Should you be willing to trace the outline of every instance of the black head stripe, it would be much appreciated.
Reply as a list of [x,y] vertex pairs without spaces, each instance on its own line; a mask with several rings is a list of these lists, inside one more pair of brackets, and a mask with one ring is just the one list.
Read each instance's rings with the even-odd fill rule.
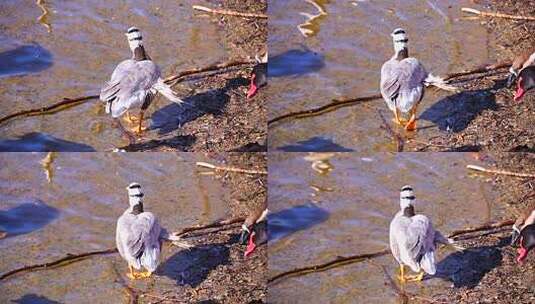
[[394,35],[401,34],[405,34],[406,33],[403,29],[399,29],[397,30],[393,33]]
[[395,42],[402,42],[407,43],[408,41],[408,39],[402,39],[400,40],[395,40]]
[[132,28],[128,30],[127,33],[130,33],[139,32],[139,29],[135,28]]
[[132,189],[137,188],[141,188],[141,185],[136,183],[131,185],[127,188]]
[[405,186],[400,190],[403,191],[408,191],[408,190],[412,191],[413,190],[411,186]]
[[130,41],[139,40],[142,40],[142,37],[140,36],[139,37],[135,37],[128,40]]
[[402,197],[402,199],[414,200],[415,198],[415,196],[406,196]]
[[144,197],[144,194],[143,193],[139,193],[139,194],[128,195],[131,197],[140,197],[140,198]]

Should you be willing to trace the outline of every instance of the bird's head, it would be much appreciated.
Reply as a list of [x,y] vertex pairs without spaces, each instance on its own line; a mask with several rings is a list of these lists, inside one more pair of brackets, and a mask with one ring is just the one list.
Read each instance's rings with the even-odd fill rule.
[[402,211],[406,208],[411,207],[413,202],[415,198],[412,186],[408,185],[406,185],[401,188],[400,195],[400,207]]
[[268,61],[268,53],[266,52],[263,56],[255,55],[256,64],[251,74],[250,82],[250,86],[247,93],[246,98],[249,99],[256,95],[259,88],[263,86],[267,83],[264,66],[266,66]]
[[527,256],[530,251],[534,248],[535,248],[535,224],[531,224],[531,225],[526,226],[521,230],[519,239],[520,247],[517,251],[518,253],[517,259],[516,259],[518,263],[523,263]]
[[129,184],[127,188],[129,199],[129,203],[131,207],[135,206],[141,203],[142,203],[143,197],[144,195],[141,189],[141,185],[138,183],[134,182],[134,183]]
[[530,66],[525,68],[519,73],[517,81],[517,87],[516,91],[514,95],[514,101],[520,101],[521,99],[525,94],[525,93],[534,88],[535,88],[535,66]]
[[406,32],[403,28],[396,28],[392,33],[391,35],[393,40],[394,47],[396,54],[398,54],[402,52],[406,52],[408,56],[408,38]]
[[138,28],[133,26],[129,28],[125,34],[126,35],[128,40],[129,46],[132,52],[135,52],[135,49],[139,47],[139,46],[143,46],[142,36],[141,32]]
[[244,255],[246,257],[252,254],[256,248],[258,244],[259,244],[265,241],[265,233],[262,232],[266,230],[266,218],[268,213],[268,209],[264,209],[258,218],[255,216],[247,218],[243,224],[241,230],[240,240],[240,244],[245,245],[247,244],[246,250]]

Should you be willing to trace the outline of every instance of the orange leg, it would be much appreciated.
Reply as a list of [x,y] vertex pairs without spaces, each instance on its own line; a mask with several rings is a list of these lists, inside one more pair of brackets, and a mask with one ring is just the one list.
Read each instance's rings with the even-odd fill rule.
[[405,128],[406,131],[415,131],[416,129],[416,118],[417,106],[415,106],[410,112],[410,118]]
[[397,108],[393,111],[394,113],[394,120],[393,118],[394,123],[398,124],[399,125],[403,125],[403,122],[400,116],[400,112],[398,108]]

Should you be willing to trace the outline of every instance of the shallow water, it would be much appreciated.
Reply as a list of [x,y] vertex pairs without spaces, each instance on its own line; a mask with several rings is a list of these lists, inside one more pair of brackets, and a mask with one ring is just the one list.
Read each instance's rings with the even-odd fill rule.
[[[393,50],[390,34],[397,27],[404,27],[408,32],[410,54],[420,60],[429,71],[436,75],[459,71],[490,61],[492,56],[488,51],[489,38],[486,30],[478,21],[460,20],[462,7],[482,8],[467,0],[455,1],[410,0],[406,1],[337,1],[316,0],[312,1],[270,1],[268,8],[270,17],[268,45],[271,56],[275,59],[288,58],[287,54],[300,51],[303,55],[286,60],[286,70],[279,60],[269,60],[270,81],[269,92],[271,97],[269,107],[270,119],[289,112],[304,110],[327,104],[334,98],[350,98],[373,95],[379,92],[380,71],[382,64],[392,56]],[[387,133],[380,128],[381,122],[376,109],[380,109],[389,122],[393,115],[387,108],[383,100],[379,99],[368,103],[346,108],[314,117],[277,123],[270,126],[269,139],[270,147],[285,151],[356,151],[366,153],[381,151],[396,151]],[[428,89],[419,111],[419,131],[415,136],[434,136],[448,128],[445,113],[451,113],[444,98],[447,94]],[[301,67],[298,73],[292,72],[294,63]],[[309,30],[303,35],[297,26],[302,25],[301,29]]]
[[[48,262],[67,255],[115,247],[115,230],[116,220],[128,206],[125,186],[135,181],[143,185],[145,196],[145,209],[156,214],[162,226],[172,231],[198,224],[205,224],[219,219],[231,217],[222,201],[228,199],[229,192],[210,176],[198,174],[194,161],[210,161],[199,155],[167,153],[125,153],[121,154],[85,153],[60,153],[53,156],[48,166],[41,165],[46,153],[0,153],[0,230],[7,232],[7,238],[0,240],[0,274],[25,265]],[[60,268],[16,275],[0,284],[0,302],[24,298],[43,297],[64,303],[81,303],[85,302],[100,303],[122,302],[124,297],[123,288],[117,276],[126,274],[127,265],[117,254],[94,258]],[[176,280],[166,276],[172,270],[161,267],[155,280],[161,285],[174,285]],[[165,246],[162,264],[166,258],[181,250]],[[174,261],[193,272],[196,266],[183,266],[190,261]]]
[[[0,79],[1,116],[23,110],[43,107],[61,101],[65,98],[74,98],[88,95],[98,95],[101,87],[109,78],[116,65],[131,56],[124,33],[131,26],[135,25],[142,30],[145,45],[149,54],[162,70],[164,77],[188,68],[204,66],[227,59],[227,49],[222,39],[224,33],[219,26],[208,17],[193,12],[191,4],[207,5],[207,1],[82,1],[44,1],[43,7],[50,13],[38,21],[43,11],[34,1],[9,0],[0,2],[0,22],[3,26],[0,35]],[[87,103],[53,115],[17,119],[0,126],[0,139],[19,140],[20,151],[28,150],[35,139],[29,140],[25,135],[37,133],[101,151],[127,144],[120,131],[111,125],[111,118],[105,114],[103,104],[96,99]],[[148,110],[148,115],[170,103],[159,96]],[[176,86],[178,92],[188,92],[187,83]],[[55,150],[65,150],[60,144]]]
[[[336,153],[312,156],[304,153],[270,153],[269,204],[271,212],[268,271],[269,277],[287,270],[324,263],[337,257],[369,253],[389,248],[389,222],[399,209],[399,189],[406,184],[413,185],[416,197],[415,210],[430,217],[435,228],[446,235],[454,230],[485,223],[496,216],[493,204],[496,198],[491,188],[483,179],[472,177],[464,167],[468,164],[480,164],[470,153],[377,153],[372,156],[358,156],[352,153]],[[381,266],[385,266],[390,276],[396,276],[397,263],[389,254],[369,262],[362,262],[280,281],[269,286],[269,299],[274,303],[397,303],[396,294],[387,286]],[[437,277],[418,283],[407,284],[407,290],[423,295],[431,295],[451,286],[451,278],[458,281],[461,274],[459,262],[450,249],[441,248],[436,257],[440,262]]]

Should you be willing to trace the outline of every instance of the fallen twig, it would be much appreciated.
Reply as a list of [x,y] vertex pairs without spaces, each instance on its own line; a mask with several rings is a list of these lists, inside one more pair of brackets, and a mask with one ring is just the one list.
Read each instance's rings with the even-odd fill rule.
[[89,96],[85,96],[77,98],[71,99],[64,99],[63,101],[44,107],[40,108],[21,111],[8,115],[4,117],[0,118],[0,124],[17,117],[26,117],[42,115],[53,114],[59,111],[72,107],[83,104],[90,100],[95,99],[99,97],[98,95],[93,95]]
[[212,71],[224,69],[231,67],[242,65],[247,65],[254,64],[256,60],[253,59],[249,60],[232,60],[227,62],[211,65],[206,67],[189,69],[168,77],[164,80],[165,84],[174,85],[181,81],[187,76],[194,74],[202,73]]
[[113,254],[117,252],[117,248],[110,248],[110,249],[88,252],[80,254],[72,255],[74,254],[67,254],[67,256],[51,262],[34,265],[25,266],[5,273],[0,276],[0,281],[10,277],[18,273],[31,271],[38,269],[45,269],[54,267],[62,265],[66,265],[77,261],[85,259],[92,256],[99,255]]
[[535,178],[535,174],[525,173],[521,173],[513,172],[502,170],[487,169],[480,166],[472,165],[467,165],[467,169],[473,170],[481,172],[494,174],[511,176],[523,178]]
[[483,73],[491,71],[510,67],[512,63],[509,61],[506,62],[499,62],[491,65],[485,66],[480,66],[468,71],[451,73],[446,75],[443,79],[446,81],[455,78],[474,74]]
[[269,17],[268,16],[264,14],[252,13],[247,13],[239,12],[228,10],[213,9],[206,7],[198,5],[194,5],[191,7],[195,10],[196,10],[217,14],[235,16],[249,18],[261,18],[266,19]]
[[493,17],[510,19],[519,20],[526,20],[535,21],[535,17],[527,16],[512,15],[501,13],[483,12],[475,9],[462,7],[464,8],[461,8],[461,11],[468,13],[475,14],[480,16],[489,17]]
[[221,227],[243,222],[246,218],[237,218],[211,223],[209,224],[190,227],[184,228],[182,230],[172,233],[172,235],[177,236],[181,236],[188,233],[195,231],[208,229]]
[[[118,252],[115,247],[108,249],[77,254],[76,255],[68,254],[64,257],[51,262],[26,266],[12,270],[0,275],[0,281],[4,280],[16,274],[41,269],[46,269],[68,265],[72,263],[84,260],[93,256],[101,255],[114,254]],[[172,234],[176,236],[181,236],[189,232],[213,228],[231,225],[239,222],[243,222],[245,218],[237,218],[231,219],[198,226],[188,227]],[[166,241],[173,242],[170,240],[164,240]]]
[[381,119],[383,123],[383,124],[382,128],[388,132],[396,141],[397,148],[397,152],[402,152],[404,147],[404,140],[402,136],[397,132],[394,131],[390,126],[387,121],[379,110],[377,110],[377,112]]
[[500,228],[505,226],[509,226],[514,224],[515,220],[507,220],[501,222],[482,225],[482,226],[475,227],[463,229],[454,231],[448,235],[449,238],[453,238],[459,235],[465,234],[482,231],[496,229],[496,228]]
[[218,171],[225,171],[238,173],[251,174],[255,174],[268,175],[267,171],[245,169],[230,167],[217,166],[209,163],[203,162],[196,162],[197,166],[209,168]]
[[117,281],[122,285],[125,292],[128,297],[128,303],[131,304],[137,304],[139,299],[139,295],[137,291],[135,289],[128,285],[128,284],[119,273],[119,272],[116,266],[114,264],[113,269],[117,277]]
[[268,125],[272,124],[279,121],[291,118],[302,118],[316,116],[329,112],[333,111],[337,109],[367,102],[382,98],[380,94],[373,95],[367,96],[341,100],[333,99],[332,102],[323,106],[316,108],[300,111],[288,113],[274,118],[268,121]]

